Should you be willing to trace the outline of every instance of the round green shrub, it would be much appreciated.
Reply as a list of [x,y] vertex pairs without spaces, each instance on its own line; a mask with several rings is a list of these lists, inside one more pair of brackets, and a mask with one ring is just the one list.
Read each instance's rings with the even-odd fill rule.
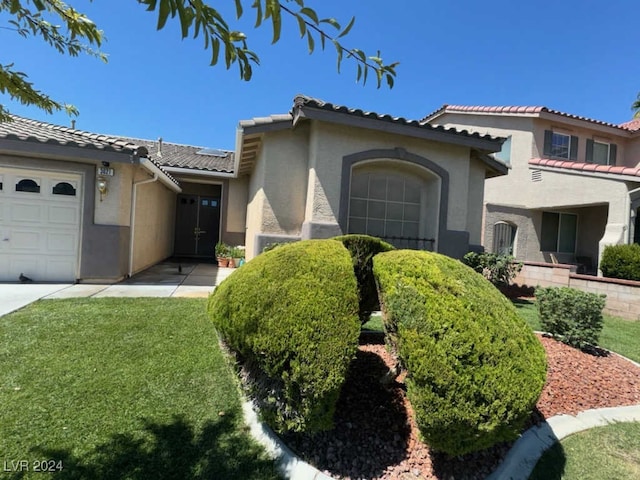
[[380,309],[377,289],[373,272],[373,265],[372,260],[375,255],[382,252],[390,251],[394,249],[392,245],[378,238],[366,235],[352,234],[335,237],[334,240],[341,241],[349,251],[352,257],[354,272],[358,283],[359,301],[359,315],[362,324],[366,323],[369,319],[371,313]]
[[359,331],[357,286],[349,253],[340,242],[332,240],[309,240],[287,244],[257,256],[232,274],[216,288],[209,299],[208,312],[223,340],[233,351],[237,352],[246,371],[250,373],[254,394],[264,420],[278,432],[295,431],[316,431],[331,428],[335,406],[347,369],[357,350]]
[[529,327],[518,315],[512,304],[485,278],[460,262],[439,254],[420,251],[398,250],[379,254],[373,260],[375,276],[379,286],[381,304],[388,336],[407,372],[407,395],[415,412],[417,424],[425,441],[435,450],[458,455],[487,448],[499,442],[515,439],[535,406],[544,384],[546,375],[546,359],[544,349]]
[[640,245],[634,243],[625,245],[614,245],[606,246],[603,253],[600,266],[604,277],[640,281]]

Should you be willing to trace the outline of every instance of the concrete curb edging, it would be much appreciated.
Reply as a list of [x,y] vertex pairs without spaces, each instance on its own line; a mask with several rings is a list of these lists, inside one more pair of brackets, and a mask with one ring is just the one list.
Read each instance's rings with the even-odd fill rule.
[[333,479],[309,464],[305,462],[295,455],[267,425],[259,421],[254,405],[251,401],[245,401],[242,406],[246,424],[249,426],[252,437],[266,448],[268,454],[274,458],[282,474],[287,478],[293,480],[333,480]]
[[633,405],[624,407],[612,407],[588,410],[581,412],[575,416],[569,415],[560,415],[552,417],[540,425],[529,429],[516,441],[500,465],[486,480],[527,480],[543,453],[557,442],[574,433],[593,428],[619,422],[640,422],[640,405]]
[[[498,468],[485,479],[488,480],[527,480],[543,453],[557,442],[572,434],[592,428],[620,422],[640,422],[640,405],[612,407],[588,410],[581,412],[575,416],[569,415],[556,415],[540,425],[530,428],[515,442]],[[246,400],[243,404],[244,417],[253,438],[263,446],[276,462],[282,474],[290,480],[333,480],[333,478],[318,470],[295,455],[267,425],[259,421],[252,402]]]

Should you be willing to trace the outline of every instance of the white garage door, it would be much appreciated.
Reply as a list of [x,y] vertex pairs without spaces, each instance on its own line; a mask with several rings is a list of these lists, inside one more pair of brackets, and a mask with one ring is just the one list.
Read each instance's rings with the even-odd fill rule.
[[0,281],[18,281],[20,273],[36,281],[74,281],[77,277],[81,211],[81,175],[35,170],[28,170],[0,167]]

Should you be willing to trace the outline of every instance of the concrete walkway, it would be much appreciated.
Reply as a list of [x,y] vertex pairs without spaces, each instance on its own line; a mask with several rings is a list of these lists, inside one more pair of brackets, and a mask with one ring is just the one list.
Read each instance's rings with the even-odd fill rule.
[[236,269],[220,268],[215,265],[186,261],[169,260],[155,265],[125,281],[114,284],[39,284],[0,283],[0,316],[8,314],[42,298],[52,299],[86,297],[208,297],[215,287]]

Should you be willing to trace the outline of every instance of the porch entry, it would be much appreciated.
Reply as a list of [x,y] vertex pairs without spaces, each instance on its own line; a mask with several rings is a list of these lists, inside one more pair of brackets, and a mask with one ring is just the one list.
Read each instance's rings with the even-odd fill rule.
[[220,221],[220,196],[188,194],[179,194],[177,198],[174,256],[213,257],[215,244],[219,241]]

